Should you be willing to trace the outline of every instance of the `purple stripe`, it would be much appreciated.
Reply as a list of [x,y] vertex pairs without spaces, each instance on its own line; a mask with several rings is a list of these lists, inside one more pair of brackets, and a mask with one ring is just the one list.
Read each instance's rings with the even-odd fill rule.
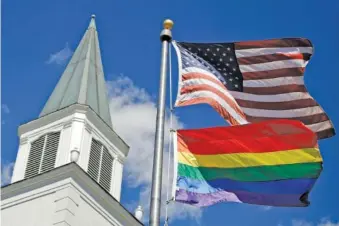
[[176,191],[176,201],[189,204],[200,207],[213,205],[217,203],[224,202],[231,202],[246,203],[260,205],[276,206],[291,207],[304,207],[309,205],[308,197],[307,193],[303,195],[284,195],[266,194],[262,194],[246,192],[236,192],[232,193],[224,191],[219,191],[214,193],[206,194],[197,193],[191,192],[181,189]]

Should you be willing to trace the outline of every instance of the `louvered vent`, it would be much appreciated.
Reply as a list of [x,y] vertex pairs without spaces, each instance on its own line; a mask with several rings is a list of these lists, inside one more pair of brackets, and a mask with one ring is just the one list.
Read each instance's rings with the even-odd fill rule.
[[31,147],[29,155],[25,174],[25,178],[32,177],[40,173],[45,172],[54,168],[56,157],[60,136],[60,132],[53,132],[42,136],[33,142],[31,143]]
[[88,172],[91,177],[97,181],[98,179],[100,163],[101,155],[102,144],[97,141],[93,139],[92,139],[90,155],[89,159]]
[[40,172],[41,173],[48,171],[54,168],[56,157],[59,141],[60,136],[60,132],[55,132],[57,133],[53,133],[47,134],[47,139],[44,151],[41,169]]
[[101,167],[100,178],[99,183],[107,190],[111,189],[110,188],[111,180],[112,169],[113,159],[111,155],[110,155],[108,151],[104,146],[103,150]]
[[25,174],[25,178],[28,178],[37,175],[39,172],[42,154],[43,149],[45,141],[45,136],[43,136],[31,143],[30,153],[29,154],[28,161]]
[[106,147],[105,147],[98,141],[94,139],[92,139],[91,149],[90,154],[89,160],[88,171],[89,175],[101,185],[105,190],[109,191],[110,189],[112,175],[113,159]]

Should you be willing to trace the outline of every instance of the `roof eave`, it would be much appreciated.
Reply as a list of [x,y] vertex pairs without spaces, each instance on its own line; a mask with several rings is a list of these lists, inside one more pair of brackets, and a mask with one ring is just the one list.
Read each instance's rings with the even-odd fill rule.
[[69,106],[36,119],[24,124],[20,125],[18,129],[18,135],[20,136],[35,129],[40,128],[51,123],[64,118],[77,112],[80,112],[86,114],[87,119],[97,126],[100,131],[123,153],[126,158],[130,148],[128,144],[105,122],[89,105],[74,104]]

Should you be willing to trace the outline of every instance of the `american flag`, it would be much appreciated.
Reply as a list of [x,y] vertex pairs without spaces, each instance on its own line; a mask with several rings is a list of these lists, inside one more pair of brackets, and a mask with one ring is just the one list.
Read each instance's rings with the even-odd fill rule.
[[184,106],[203,103],[209,104],[226,120],[232,125],[244,124],[272,119],[292,119],[302,121],[308,128],[317,133],[319,139],[328,138],[335,134],[334,128],[328,116],[321,107],[308,92],[304,83],[304,70],[313,52],[313,47],[309,40],[301,38],[287,38],[258,41],[227,43],[199,43],[173,42],[179,60],[179,89],[175,106]]

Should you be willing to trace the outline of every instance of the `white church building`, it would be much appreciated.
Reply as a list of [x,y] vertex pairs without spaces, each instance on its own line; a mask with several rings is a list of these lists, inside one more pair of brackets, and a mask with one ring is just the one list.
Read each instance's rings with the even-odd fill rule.
[[138,219],[120,204],[121,188],[124,162],[129,152],[129,147],[124,141],[114,130],[111,119],[98,38],[94,15],[92,16],[89,26],[61,77],[40,114],[38,118],[20,126],[18,132],[20,141],[11,183],[1,188],[1,226],[134,226],[143,225],[140,221],[140,212],[136,212]]

